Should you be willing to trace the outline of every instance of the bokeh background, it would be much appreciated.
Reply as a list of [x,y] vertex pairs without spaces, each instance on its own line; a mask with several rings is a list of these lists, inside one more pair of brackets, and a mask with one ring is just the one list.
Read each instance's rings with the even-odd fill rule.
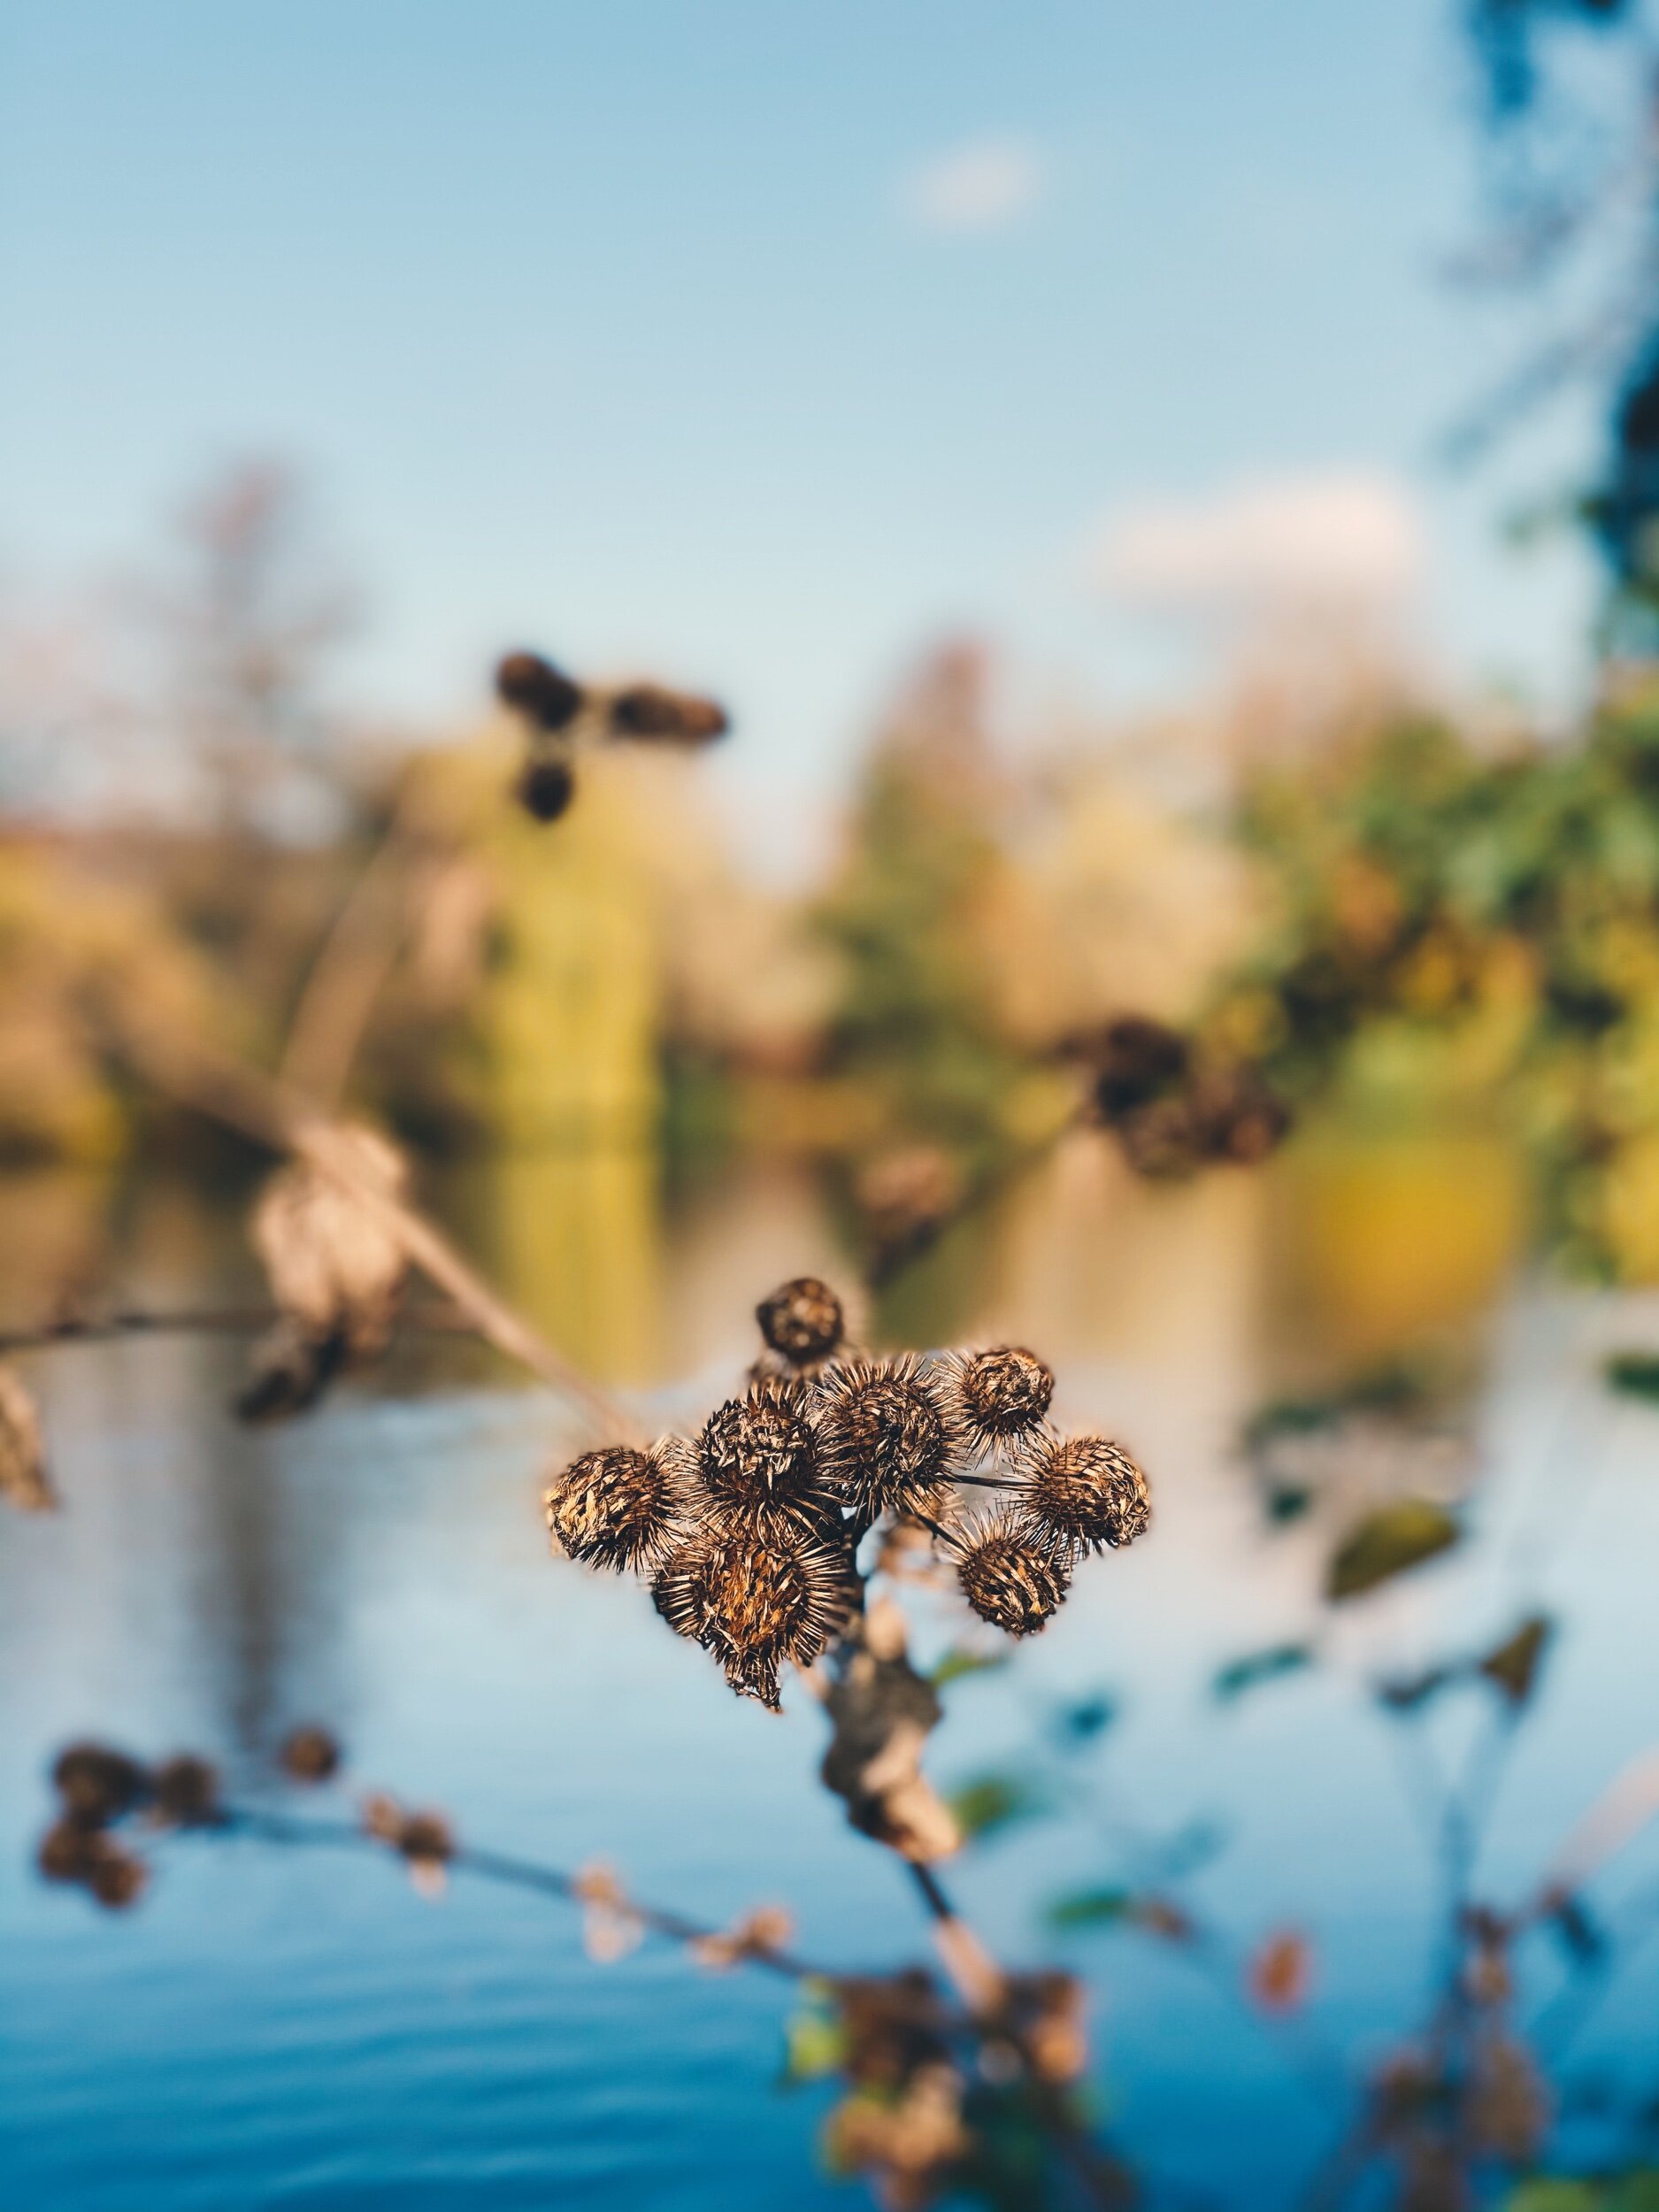
[[[442,826],[361,1019],[349,1096],[412,1154],[421,1200],[569,1357],[664,1420],[695,1417],[744,1368],[756,1298],[803,1271],[847,1285],[879,1345],[1030,1340],[1061,1372],[1061,1410],[1126,1437],[1153,1477],[1156,1525],[1011,1666],[959,1673],[929,1764],[973,1833],[952,1881],[999,1950],[1086,1980],[1092,2108],[1150,2203],[1636,2209],[1659,2166],[1658,1847],[1641,1825],[1514,1967],[1510,2126],[1442,2171],[1384,2142],[1350,2170],[1332,2159],[1425,2029],[1456,1903],[1533,1895],[1572,1821],[1623,1772],[1647,1806],[1659,1643],[1659,712],[1655,26],[1640,0],[1170,0],[1167,5],[384,4],[12,4],[0,10],[0,1333],[125,1306],[205,1309],[262,1294],[243,1224],[260,1156],[135,1082],[85,1011],[111,996],[274,1067],[326,936],[399,818]],[[64,1511],[0,1520],[0,2199],[29,2208],[856,2203],[819,2141],[833,2089],[810,2078],[787,1993],[655,1951],[600,1963],[572,1920],[461,1885],[434,1911],[373,1866],[182,1846],[138,1915],[103,1916],[35,1873],[51,1754],[74,1734],[208,1752],[251,1792],[296,1720],[338,1726],[359,1770],[451,1809],[468,1836],[565,1863],[614,1859],[648,1896],[722,1920],[760,1896],[787,1901],[810,1955],[851,1970],[922,1953],[915,1902],[818,1786],[819,1717],[739,1707],[634,1592],[547,1560],[538,1488],[577,1432],[479,1348],[413,1340],[292,1426],[239,1426],[240,1342],[186,1333],[20,1351]],[[489,680],[513,646],[603,683],[645,676],[718,695],[733,726],[710,749],[595,748],[557,824],[511,803],[525,736]],[[1448,1898],[1440,1782],[1480,1791],[1479,1854]],[[1362,1523],[1399,1532],[1432,1528],[1352,1589],[1332,1565]],[[979,1655],[957,1609],[923,1596],[915,1640],[928,1666]],[[1479,1665],[1540,1623],[1523,1680]]]

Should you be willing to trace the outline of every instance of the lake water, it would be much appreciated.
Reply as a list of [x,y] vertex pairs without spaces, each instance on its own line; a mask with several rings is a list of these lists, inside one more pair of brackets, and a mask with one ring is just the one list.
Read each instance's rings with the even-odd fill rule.
[[[297,1720],[334,1725],[362,1780],[448,1809],[466,1839],[565,1866],[610,1859],[641,1896],[721,1922],[761,1899],[788,1904],[805,1954],[851,1968],[926,1957],[927,1934],[909,1886],[817,1784],[823,1722],[798,1689],[781,1720],[731,1698],[704,1655],[666,1633],[640,1589],[549,1560],[537,1502],[546,1465],[574,1440],[560,1409],[465,1347],[406,1351],[305,1422],[250,1433],[224,1413],[242,1356],[234,1340],[178,1337],[64,1348],[24,1363],[44,1405],[63,1514],[0,1520],[0,2206],[58,2212],[224,2212],[224,2208],[816,2207],[860,2202],[817,2159],[826,2091],[778,2087],[788,1988],[760,1974],[708,1975],[665,1944],[597,1965],[565,1907],[462,1879],[428,1903],[384,1859],[180,1838],[138,1910],[107,1916],[33,1872],[52,1752],[73,1735],[212,1755],[241,1793],[269,1790],[272,1747]],[[1540,1605],[1561,1626],[1494,1812],[1480,1887],[1502,1902],[1520,1897],[1577,1813],[1659,1732],[1659,1415],[1601,1386],[1609,1346],[1659,1343],[1659,1309],[1519,1279],[1503,1179],[1454,1153],[1362,1171],[1337,1159],[1158,1193],[1131,1187],[1091,1141],[929,1257],[876,1319],[919,1342],[1005,1333],[1045,1350],[1061,1371],[1060,1413],[1131,1441],[1155,1483],[1155,1531],[1134,1550],[1084,1569],[1066,1610],[1007,1671],[956,1684],[930,1763],[940,1782],[1041,1769],[1061,1809],[975,1845],[949,1872],[964,1910],[1009,1960],[1064,1959],[1090,1983],[1098,2107],[1153,2203],[1290,2206],[1349,2111],[1314,2047],[1362,2070],[1420,2020],[1436,1960],[1436,1865],[1370,1678],[1495,1640]],[[667,1194],[655,1164],[623,1156],[478,1169],[435,1194],[440,1210],[572,1354],[664,1420],[712,1402],[748,1359],[753,1300],[786,1274],[848,1270],[810,1179],[782,1165],[744,1164]],[[1409,1334],[1475,1379],[1466,1545],[1332,1617],[1318,1581],[1345,1501],[1273,1531],[1233,1449],[1240,1422],[1270,1393],[1353,1369]],[[154,1303],[244,1293],[251,1280],[233,1220],[163,1179],[132,1193],[37,1177],[0,1187],[8,1320],[93,1280]],[[1293,1926],[1314,1946],[1311,1998],[1288,2034],[1264,2026],[1221,1968],[1130,1929],[1056,1937],[1044,1910],[1062,1893],[1135,1877],[1134,1838],[1199,1822],[1218,1844],[1181,1894],[1240,1945]],[[1659,2086],[1659,1942],[1624,1961],[1556,2072],[1558,2159],[1624,2154],[1619,2115]],[[1314,1632],[1324,1663],[1223,1706],[1209,1686],[1228,1658]],[[1593,1901],[1610,1924],[1659,1878],[1659,1835],[1643,1835],[1606,1870]],[[1057,1707],[1103,1689],[1118,1717],[1086,1755],[1049,1752]],[[936,1653],[962,1626],[931,1600],[918,1613],[918,1648]],[[1521,2016],[1547,2007],[1564,1970],[1540,1947]],[[1460,1694],[1432,1724],[1453,1760],[1477,1701]]]

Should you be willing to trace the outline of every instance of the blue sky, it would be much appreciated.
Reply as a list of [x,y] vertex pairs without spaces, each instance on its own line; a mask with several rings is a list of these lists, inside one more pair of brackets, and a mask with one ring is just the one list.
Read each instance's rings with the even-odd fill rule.
[[1101,519],[1172,498],[1210,503],[1239,484],[1357,472],[1398,486],[1424,517],[1427,644],[1462,679],[1519,680],[1558,697],[1582,665],[1588,568],[1571,547],[1517,562],[1493,527],[1514,495],[1559,490],[1595,452],[1588,396],[1545,416],[1494,471],[1452,483],[1431,466],[1435,434],[1525,346],[1525,325],[1448,289],[1435,265],[1474,226],[1475,164],[1460,0],[0,0],[0,563],[49,582],[134,558],[214,461],[251,449],[290,455],[312,472],[334,537],[365,582],[371,620],[350,672],[359,695],[423,721],[467,710],[499,645],[534,639],[580,667],[640,660],[728,695],[741,724],[722,777],[762,815],[834,781],[885,686],[929,635],[972,626],[1002,641],[1025,680],[1119,706],[1188,684],[1202,661],[1169,625],[1090,592],[1079,549]]

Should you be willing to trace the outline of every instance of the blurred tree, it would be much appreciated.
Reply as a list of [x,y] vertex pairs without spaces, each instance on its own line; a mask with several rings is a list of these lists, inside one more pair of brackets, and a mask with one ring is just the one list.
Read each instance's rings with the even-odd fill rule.
[[984,727],[985,659],[976,647],[955,644],[934,656],[903,696],[867,760],[840,873],[819,910],[820,926],[841,957],[842,987],[829,1027],[827,1055],[833,1071],[872,1086],[883,1100],[883,1125],[892,1134],[932,1139],[971,1157],[995,1148],[1021,1062],[995,1015],[984,951],[1009,870],[995,830],[1000,790]]

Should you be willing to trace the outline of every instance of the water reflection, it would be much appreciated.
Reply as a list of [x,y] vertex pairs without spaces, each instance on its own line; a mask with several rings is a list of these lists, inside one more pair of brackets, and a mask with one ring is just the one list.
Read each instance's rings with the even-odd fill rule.
[[[775,2100],[779,1999],[652,1955],[603,1970],[558,1919],[467,1893],[428,1912],[379,1874],[179,1852],[142,1918],[112,1925],[36,1886],[27,1868],[48,1749],[90,1728],[157,1752],[190,1741],[253,1778],[281,1728],[311,1715],[335,1722],[366,1775],[452,1808],[470,1835],[566,1863],[611,1855],[648,1893],[725,1917],[762,1896],[789,1898],[808,1952],[860,1965],[917,1955],[923,1938],[883,1856],[845,1831],[813,1778],[822,1738],[806,1704],[779,1724],[728,1699],[699,1655],[662,1632],[640,1593],[548,1562],[535,1503],[542,1463],[568,1439],[558,1411],[469,1351],[413,1355],[293,1428],[250,1434],[223,1416],[242,1356],[234,1341],[182,1338],[65,1350],[35,1362],[68,1511],[56,1522],[0,1522],[0,2196],[98,2208],[239,2204],[729,2204],[732,2142],[743,2144],[744,2201],[836,2202],[812,2164],[813,2100]],[[1653,1328],[1641,1306],[1504,1291],[1518,1217],[1503,1164],[1467,1148],[1396,1153],[1369,1190],[1339,1152],[1291,1154],[1270,1179],[1220,1176],[1164,1189],[1126,1177],[1107,1148],[1080,1140],[934,1249],[874,1316],[922,1341],[1004,1330],[1056,1357],[1069,1418],[1106,1420],[1138,1445],[1160,1486],[1156,1540],[1083,1578],[1077,1601],[1010,1673],[963,1685],[935,1751],[946,1782],[1026,1763],[1058,1704],[1106,1688],[1123,1712],[1087,1763],[1078,1805],[986,1843],[956,1876],[973,1913],[1013,1958],[1051,1954],[1041,1915],[1056,1894],[1124,1879],[1123,1815],[1159,1834],[1205,1818],[1227,1841],[1194,1880],[1203,1911],[1247,1932],[1291,1924],[1314,1933],[1320,2032],[1376,2054],[1418,2017],[1433,1956],[1433,1861],[1362,1691],[1367,1677],[1495,1640],[1531,1604],[1561,1618],[1560,1645],[1505,1784],[1486,1877],[1513,1892],[1653,1725],[1655,1417],[1601,1393],[1601,1352]],[[782,1161],[741,1162],[668,1199],[655,1160],[622,1149],[475,1167],[437,1188],[437,1202],[551,1333],[598,1371],[671,1405],[708,1396],[745,1358],[754,1297],[788,1272],[847,1272],[833,1215],[809,1172]],[[1317,1602],[1334,1507],[1271,1531],[1233,1451],[1240,1420],[1267,1395],[1417,1342],[1426,1328],[1489,1373],[1467,1419],[1483,1481],[1469,1545],[1332,1620]],[[1125,2147],[1163,2198],[1187,2189],[1233,2206],[1290,2202],[1334,2121],[1249,2018],[1170,1947],[1087,1930],[1063,1940],[1095,1986],[1099,2062]],[[173,1189],[15,1182],[0,1188],[0,1228],[21,1258],[14,1297],[46,1304],[85,1266],[149,1299],[238,1294],[249,1282],[234,1217]],[[1654,1984],[1614,1985],[1583,2038],[1583,2066],[1623,2094],[1639,2086]],[[1239,1654],[1315,1634],[1320,1666],[1224,1712],[1208,1685]],[[1616,2131],[1574,2106],[1570,2143],[1613,2154]],[[1608,1910],[1655,1874],[1638,1849],[1613,1881]],[[1397,1298],[1391,1239],[1430,1290]],[[935,1612],[922,1632],[935,1648],[959,1629]],[[1468,1716],[1448,1706],[1448,1750]]]

